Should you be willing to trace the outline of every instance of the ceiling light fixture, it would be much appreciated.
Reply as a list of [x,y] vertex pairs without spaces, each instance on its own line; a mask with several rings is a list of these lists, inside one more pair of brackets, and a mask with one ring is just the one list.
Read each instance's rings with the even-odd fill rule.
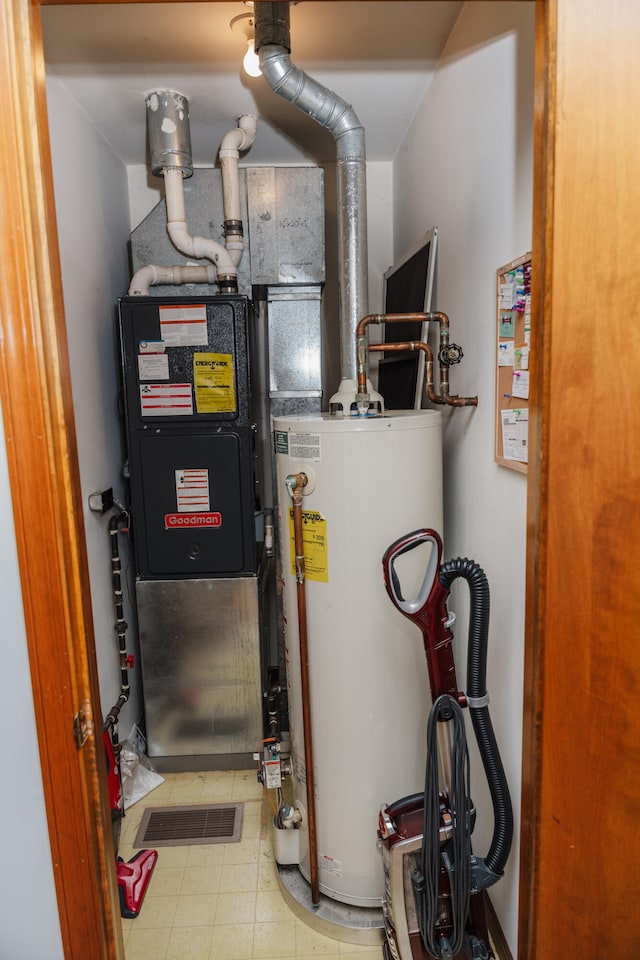
[[233,18],[230,24],[232,32],[238,36],[242,37],[247,45],[247,49],[243,61],[243,67],[246,73],[252,77],[256,77],[260,76],[262,72],[260,66],[258,54],[255,51],[255,32],[254,15],[251,13],[246,13]]

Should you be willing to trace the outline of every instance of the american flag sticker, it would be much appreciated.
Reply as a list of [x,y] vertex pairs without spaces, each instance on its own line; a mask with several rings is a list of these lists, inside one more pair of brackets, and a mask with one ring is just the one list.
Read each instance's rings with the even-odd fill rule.
[[177,510],[180,513],[208,513],[210,509],[209,476],[207,469],[192,469],[175,470]]

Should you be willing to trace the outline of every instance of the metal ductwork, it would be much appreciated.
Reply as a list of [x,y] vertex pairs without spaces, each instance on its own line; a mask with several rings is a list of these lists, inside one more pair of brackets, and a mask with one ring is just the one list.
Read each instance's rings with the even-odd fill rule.
[[341,372],[342,380],[356,381],[355,330],[360,319],[368,312],[366,185],[366,161],[364,129],[350,104],[296,67],[290,57],[289,2],[260,2],[255,5],[255,49],[259,53],[262,72],[272,90],[290,102],[332,133],[336,141],[337,155],[337,188]]

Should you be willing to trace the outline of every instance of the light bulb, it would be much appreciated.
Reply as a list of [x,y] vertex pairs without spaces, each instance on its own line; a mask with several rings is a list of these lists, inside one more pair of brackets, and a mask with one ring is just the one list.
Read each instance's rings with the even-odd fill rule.
[[243,60],[243,66],[246,73],[252,77],[258,77],[262,74],[258,55],[255,50],[255,42],[254,38],[248,39],[247,50]]

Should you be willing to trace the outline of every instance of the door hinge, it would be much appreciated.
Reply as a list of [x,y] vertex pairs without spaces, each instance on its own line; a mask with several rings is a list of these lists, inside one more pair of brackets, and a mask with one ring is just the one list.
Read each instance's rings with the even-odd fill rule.
[[94,725],[90,700],[84,700],[81,703],[79,712],[73,717],[73,733],[75,742],[78,749],[82,748],[86,742],[88,738],[93,736],[94,732]]

